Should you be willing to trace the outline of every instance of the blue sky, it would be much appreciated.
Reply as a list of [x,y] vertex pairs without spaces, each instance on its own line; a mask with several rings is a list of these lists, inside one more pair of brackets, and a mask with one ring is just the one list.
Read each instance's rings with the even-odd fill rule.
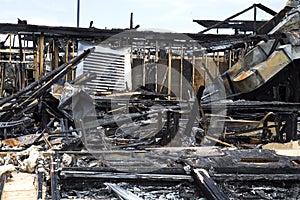
[[[88,27],[92,19],[96,28],[129,28],[130,13],[134,12],[134,25],[139,24],[142,29],[162,29],[179,32],[198,32],[204,28],[191,21],[194,19],[217,19],[222,20],[250,6],[254,3],[261,3],[278,12],[285,6],[286,1],[282,0],[262,0],[258,1],[246,0],[221,0],[153,0],[81,0],[80,13],[80,27]],[[49,1],[43,0],[0,0],[1,4],[1,10],[0,23],[16,23],[18,18],[27,20],[29,24],[34,24],[54,26],[76,26],[77,0],[53,0]],[[259,11],[260,19],[269,19],[270,15],[264,15]],[[241,16],[240,18],[245,18],[254,17],[252,12],[247,15]]]

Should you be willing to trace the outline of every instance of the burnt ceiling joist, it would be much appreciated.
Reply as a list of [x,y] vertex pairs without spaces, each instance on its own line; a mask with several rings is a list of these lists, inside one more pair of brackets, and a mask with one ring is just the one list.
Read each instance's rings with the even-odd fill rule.
[[[256,31],[258,27],[260,27],[264,25],[263,21],[259,21],[255,18],[257,18],[257,8],[273,16],[275,16],[277,13],[271,9],[259,3],[260,4],[254,4],[240,12],[237,13],[229,17],[222,21],[210,20],[192,20],[195,22],[207,28],[199,32],[204,33],[212,29],[219,28],[232,28],[236,30],[242,28],[244,29],[240,31]],[[254,11],[254,20],[252,21],[237,20],[235,21],[231,20],[251,10],[252,8]]]
[[[243,45],[248,42],[258,42],[262,38],[258,35],[251,35],[241,34],[237,35],[215,34],[189,33],[165,33],[149,31],[142,31],[126,29],[100,29],[92,27],[93,28],[82,28],[72,27],[52,26],[38,25],[26,24],[22,24],[0,23],[0,33],[5,34],[19,34],[24,36],[27,40],[31,40],[36,38],[32,36],[36,36],[43,33],[46,37],[65,38],[74,38],[80,40],[93,40],[96,42],[100,42],[113,37],[117,40],[120,39],[130,39],[134,38],[141,41],[144,41],[150,44],[153,43],[154,45],[156,41],[161,41],[173,43],[180,42],[184,41],[190,44],[194,42],[198,43],[202,46],[206,48],[211,49],[211,51],[218,50],[230,49],[241,44]],[[218,48],[210,48],[215,46],[218,46]]]
[[119,33],[120,33],[127,29],[108,29],[86,28],[69,27],[55,26],[34,25],[30,24],[20,24],[4,23],[0,23],[0,33],[5,34],[10,34],[8,33],[16,34],[29,35],[36,34],[38,35],[42,33],[46,35],[58,37],[65,37],[86,38],[107,38]]
[[214,27],[215,28],[230,28],[242,31],[255,31],[256,29],[256,27],[260,27],[264,25],[267,21],[258,21],[240,20],[236,20],[226,21],[222,23],[219,23],[223,21],[215,20],[193,20],[193,21],[206,28],[211,27],[216,24],[220,24],[219,25]]

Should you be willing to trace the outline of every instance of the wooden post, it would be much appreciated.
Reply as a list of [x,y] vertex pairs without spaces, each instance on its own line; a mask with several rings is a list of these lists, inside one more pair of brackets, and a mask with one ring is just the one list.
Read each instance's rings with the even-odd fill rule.
[[20,34],[18,34],[19,45],[20,55],[20,63],[18,67],[19,67],[19,89],[23,89],[25,86],[26,75],[25,72],[25,65],[24,63],[26,55],[25,56],[25,51],[23,51],[23,50],[25,43],[25,41],[23,45],[22,44],[22,39]]
[[183,46],[181,47],[181,51],[180,66],[180,100],[182,100],[183,96],[183,91],[182,93],[183,87],[183,61],[184,57]]
[[53,45],[54,59],[54,69],[58,67],[59,63],[59,53],[58,46],[56,44],[55,40],[53,40]]
[[171,100],[171,80],[172,82],[171,77],[172,73],[171,75],[172,63],[172,54],[171,45],[169,48],[168,64],[168,100]]
[[10,54],[9,55],[9,61],[11,64],[12,58],[12,51],[11,53],[12,47],[12,34],[10,34],[10,38],[9,49]]
[[[67,38],[66,43],[65,49],[66,47],[65,56],[65,62],[68,62],[69,58],[69,43],[68,45],[69,40]],[[66,74],[66,78],[65,76],[66,79],[64,80],[68,81],[71,79],[69,78],[73,79],[72,78],[71,76],[70,78],[70,73]]]
[[254,4],[254,20],[253,29],[253,33],[256,34],[256,28],[257,24],[256,26],[257,16],[257,8]]
[[133,66],[133,47],[131,43],[130,50],[130,65]]
[[192,94],[192,98],[195,94],[195,47],[193,44],[193,49],[192,64],[192,89],[193,87]]
[[[205,68],[209,69],[208,68],[208,56],[206,52],[205,57]],[[204,86],[206,86],[206,71],[204,68]]]
[[158,49],[158,41],[156,41],[155,52],[155,61],[156,65],[155,74],[155,92],[158,92],[158,64],[159,60]]
[[42,75],[43,77],[44,71],[44,35],[42,32],[39,38],[39,44],[38,48],[39,52],[39,79]]
[[218,76],[217,75],[218,70],[219,72],[220,64],[220,59],[219,52],[217,52],[217,69],[214,70],[214,77]]
[[[72,58],[76,57],[75,56],[75,41],[73,37],[72,42]],[[72,80],[76,79],[75,78],[75,70],[72,70]]]
[[6,64],[2,63],[1,68],[1,78],[0,93],[0,97],[3,97],[3,90],[5,75],[5,65]]
[[68,62],[69,60],[69,40],[67,40],[66,43],[66,47],[65,58],[65,62]]
[[35,76],[35,80],[36,82],[39,78],[39,69],[38,65],[39,65],[38,59],[38,55],[39,55],[38,51],[35,50],[34,53],[34,66]]
[[228,69],[231,68],[232,62],[232,51],[230,49],[229,54],[229,64]]
[[143,58],[143,85],[145,88],[146,84],[146,60],[145,47],[145,43],[144,41],[144,45]]

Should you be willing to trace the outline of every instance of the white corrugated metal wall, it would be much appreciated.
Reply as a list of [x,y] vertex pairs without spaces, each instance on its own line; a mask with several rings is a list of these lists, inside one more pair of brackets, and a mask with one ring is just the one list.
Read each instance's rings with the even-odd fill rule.
[[[104,91],[109,90],[118,91],[126,89],[126,83],[131,86],[130,64],[130,60],[128,60],[126,55],[129,54],[128,49],[115,50],[110,48],[99,46],[95,46],[95,50],[79,65],[76,72],[76,77],[84,73],[96,73],[96,78],[86,83],[87,89],[94,92],[97,91]],[[84,44],[81,44],[81,51],[92,46]]]

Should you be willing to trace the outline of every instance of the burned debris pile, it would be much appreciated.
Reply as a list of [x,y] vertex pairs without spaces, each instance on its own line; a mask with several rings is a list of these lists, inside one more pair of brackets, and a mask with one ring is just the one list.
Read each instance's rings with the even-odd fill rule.
[[[16,54],[24,52],[23,62],[20,56],[15,56],[17,65],[11,65],[12,53],[6,55],[5,45],[0,47],[0,56],[5,64],[1,65],[0,108],[0,172],[0,197],[7,200],[12,194],[25,199],[162,199],[210,199],[214,200],[233,199],[299,199],[300,155],[298,118],[300,107],[299,84],[299,34],[300,8],[288,6],[277,13],[260,4],[255,4],[246,10],[259,8],[272,15],[271,21],[231,21],[237,14],[223,21],[195,20],[209,28],[234,27],[237,35],[223,37],[219,35],[166,33],[114,30],[52,27],[51,32],[48,27],[23,24],[19,26],[11,25],[0,26],[0,32],[27,30],[38,30],[43,32],[38,36],[25,34],[20,40],[30,39],[36,46],[26,53],[35,55],[27,59],[25,50],[14,50]],[[9,74],[7,70],[25,66],[30,78],[22,80]],[[12,89],[3,83],[5,77],[10,80]],[[53,68],[44,71],[46,65],[50,68],[52,62]],[[252,35],[239,33],[253,31]],[[66,34],[73,38],[65,41]],[[69,50],[73,51],[70,59]],[[75,49],[75,39],[78,45]]]
[[5,98],[1,99],[0,106],[1,104],[1,129],[3,142],[2,145],[13,146],[19,146],[24,147],[33,144],[44,136],[46,129],[50,127],[55,120],[48,120],[52,117],[58,120],[66,121],[67,118],[64,112],[58,110],[54,105],[58,105],[54,98],[51,98],[50,91],[51,86],[64,76],[76,66],[80,60],[87,56],[90,50],[87,50],[86,52],[59,67],[43,77],[39,80],[29,85],[15,94]]

